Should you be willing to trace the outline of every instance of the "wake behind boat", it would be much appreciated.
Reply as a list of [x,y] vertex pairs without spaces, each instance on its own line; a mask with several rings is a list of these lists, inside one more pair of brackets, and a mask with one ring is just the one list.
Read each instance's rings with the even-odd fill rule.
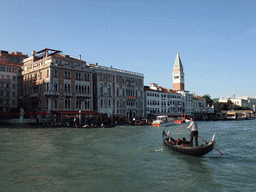
[[[213,136],[212,140],[208,143],[205,144],[207,145],[202,145],[194,147],[190,147],[190,144],[186,145],[187,144],[177,144],[177,141],[170,137],[168,137],[164,130],[162,134],[163,140],[163,142],[168,148],[181,153],[193,156],[197,156],[199,157],[204,155],[210,152],[214,148],[215,140],[215,133]],[[172,142],[169,142],[170,141]]]
[[156,120],[155,120],[152,122],[152,126],[169,126],[174,124],[174,120],[173,119],[168,117],[169,116],[157,116]]

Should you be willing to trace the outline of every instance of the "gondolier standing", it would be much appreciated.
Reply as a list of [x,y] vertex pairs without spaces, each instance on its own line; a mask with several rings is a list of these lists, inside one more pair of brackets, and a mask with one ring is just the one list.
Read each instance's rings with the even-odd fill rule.
[[189,126],[185,128],[189,130],[191,129],[190,144],[192,148],[193,146],[193,139],[195,136],[195,146],[198,146],[198,131],[197,124],[195,123],[193,118],[190,118],[191,122]]

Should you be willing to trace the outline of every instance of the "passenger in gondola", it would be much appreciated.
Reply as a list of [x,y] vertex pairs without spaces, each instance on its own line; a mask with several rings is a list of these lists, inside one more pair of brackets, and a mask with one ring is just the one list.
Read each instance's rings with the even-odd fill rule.
[[183,137],[182,142],[184,144],[190,144],[190,142],[185,139],[187,138]]
[[184,137],[183,137],[182,141],[182,145],[185,146],[190,146],[190,142],[185,140],[187,139]]
[[181,145],[182,144],[182,140],[179,139],[181,138],[178,138],[176,144],[177,145]]
[[169,139],[168,140],[169,143],[174,144],[176,142],[173,138],[169,137],[169,135],[170,131],[169,130],[167,134],[166,134]]
[[169,138],[168,142],[172,144],[175,144],[175,140],[170,137]]

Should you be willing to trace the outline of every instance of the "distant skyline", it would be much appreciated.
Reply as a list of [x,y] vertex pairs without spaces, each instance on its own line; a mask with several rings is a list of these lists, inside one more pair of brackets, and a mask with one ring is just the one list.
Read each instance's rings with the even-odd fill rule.
[[227,97],[231,95],[256,97],[256,0],[217,0],[213,1],[193,0],[100,0],[48,1],[27,0],[13,1],[1,0],[0,13],[0,50],[5,50],[11,52],[19,51],[30,56],[32,50],[38,51],[47,48],[59,50],[72,57],[77,58],[82,54],[82,59],[88,62],[110,67],[111,66],[121,69],[137,72],[144,74],[144,84],[154,83],[167,88],[172,88],[172,77],[174,61],[178,50],[184,68],[185,78],[185,90],[193,92],[197,95],[209,94],[212,98]]

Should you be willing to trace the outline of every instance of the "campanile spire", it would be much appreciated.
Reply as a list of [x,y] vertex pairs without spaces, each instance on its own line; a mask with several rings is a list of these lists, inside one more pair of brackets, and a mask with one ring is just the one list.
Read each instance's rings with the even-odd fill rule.
[[173,69],[173,90],[178,91],[182,91],[180,90],[184,91],[185,90],[184,83],[184,76],[183,67],[182,63],[180,59],[179,51],[178,49]]

